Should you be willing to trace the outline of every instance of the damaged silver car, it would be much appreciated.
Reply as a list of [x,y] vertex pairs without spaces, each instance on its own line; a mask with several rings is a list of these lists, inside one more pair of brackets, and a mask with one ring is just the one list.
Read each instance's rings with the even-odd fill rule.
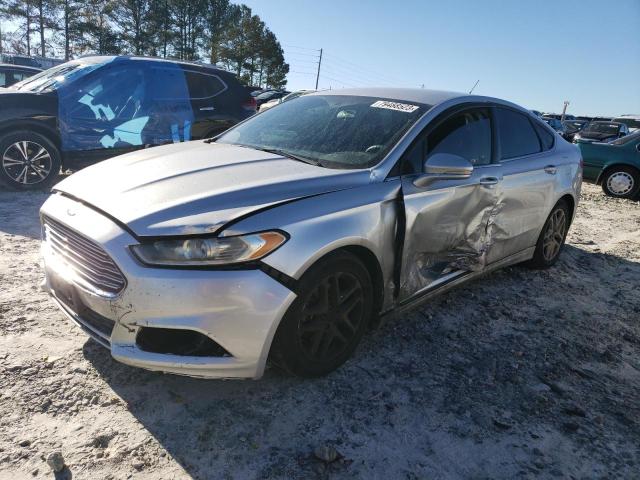
[[500,99],[437,91],[394,89],[354,89],[309,94],[250,118],[215,139],[157,147],[121,156],[78,172],[57,185],[41,211],[46,278],[45,287],[68,316],[121,362],[148,369],[208,378],[261,377],[268,359],[298,376],[316,376],[333,371],[350,357],[367,329],[389,315],[496,268],[523,262],[542,268],[554,265],[560,254],[579,199],[582,171],[580,152],[525,109]]

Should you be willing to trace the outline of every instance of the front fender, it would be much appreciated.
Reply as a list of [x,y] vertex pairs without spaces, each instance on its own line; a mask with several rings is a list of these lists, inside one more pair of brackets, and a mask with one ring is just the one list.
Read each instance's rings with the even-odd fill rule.
[[398,217],[400,184],[399,179],[386,182],[372,183],[364,186],[315,196],[288,203],[256,214],[233,225],[223,231],[222,236],[235,235],[278,228],[290,234],[288,242],[282,247],[263,259],[264,263],[295,279],[299,279],[314,263],[327,254],[342,247],[353,246],[362,246],[374,254],[379,263],[383,278],[384,297],[383,308],[390,306],[393,299],[396,231]]

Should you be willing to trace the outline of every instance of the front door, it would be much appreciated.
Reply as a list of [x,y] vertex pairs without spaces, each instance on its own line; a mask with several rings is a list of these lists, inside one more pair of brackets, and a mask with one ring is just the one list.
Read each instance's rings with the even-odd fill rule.
[[[481,107],[470,107],[457,110],[443,117],[425,131],[408,150],[403,160],[402,186],[405,214],[405,234],[402,253],[399,292],[399,302],[404,301],[464,272],[481,270],[485,266],[487,253],[491,245],[491,230],[489,226],[496,214],[497,190],[501,177],[500,166],[493,163],[493,148],[492,121],[489,109]],[[436,153],[447,153],[460,156],[470,161],[475,167],[470,178],[461,180],[437,180],[425,187],[416,187],[413,182],[422,172],[424,160]]]

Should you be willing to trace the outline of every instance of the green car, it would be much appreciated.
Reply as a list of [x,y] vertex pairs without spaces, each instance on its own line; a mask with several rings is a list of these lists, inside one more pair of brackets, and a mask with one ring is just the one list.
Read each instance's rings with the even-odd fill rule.
[[635,198],[640,191],[640,130],[609,143],[588,143],[578,142],[584,162],[584,170],[583,175],[585,179],[592,180],[601,185],[607,195],[620,198]]

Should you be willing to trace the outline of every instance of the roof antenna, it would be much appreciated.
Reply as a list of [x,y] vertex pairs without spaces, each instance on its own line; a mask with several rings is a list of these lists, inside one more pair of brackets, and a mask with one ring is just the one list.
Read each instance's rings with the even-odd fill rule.
[[480,80],[478,79],[472,88],[469,92],[469,94],[471,94],[478,84]]

